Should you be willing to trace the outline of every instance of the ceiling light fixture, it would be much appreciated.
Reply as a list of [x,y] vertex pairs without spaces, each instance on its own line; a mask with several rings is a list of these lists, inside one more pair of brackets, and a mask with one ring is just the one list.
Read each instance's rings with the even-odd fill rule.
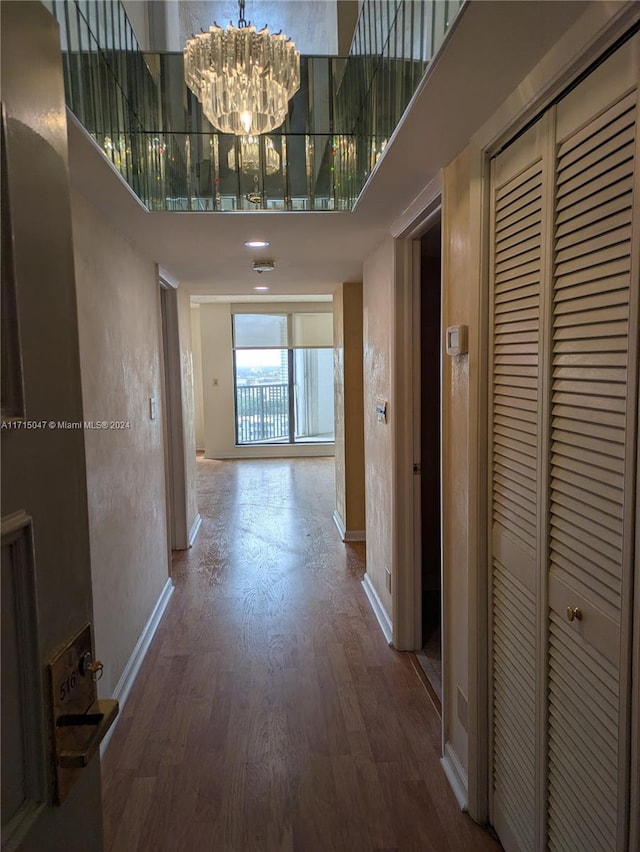
[[263,240],[254,240],[250,241],[247,241],[243,244],[247,247],[252,248],[262,248],[267,247],[271,244],[267,241]]
[[269,290],[269,287],[267,286],[255,286],[253,289],[260,292],[267,291]]
[[275,265],[273,260],[258,260],[253,262],[253,270],[259,273],[274,271]]
[[237,28],[230,23],[225,31],[214,22],[210,29],[187,40],[184,50],[185,82],[201,103],[204,114],[212,125],[222,132],[239,135],[267,133],[282,125],[288,110],[288,102],[300,86],[300,55],[291,39],[281,33],[271,34],[266,26],[258,32],[244,17],[245,0],[239,0],[239,18]]

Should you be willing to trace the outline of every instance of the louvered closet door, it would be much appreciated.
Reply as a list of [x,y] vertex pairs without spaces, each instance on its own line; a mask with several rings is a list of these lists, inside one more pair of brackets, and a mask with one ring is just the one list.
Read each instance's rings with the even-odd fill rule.
[[551,358],[549,522],[548,845],[551,850],[609,851],[626,849],[626,813],[630,637],[637,370],[638,301],[638,195],[634,191],[634,161],[636,156],[638,59],[640,46],[637,36],[558,105]]
[[492,189],[492,381],[491,404],[492,557],[491,574],[492,688],[492,820],[507,851],[537,849],[536,816],[541,804],[536,794],[536,733],[542,722],[536,710],[536,674],[539,649],[536,624],[539,618],[538,593],[541,572],[539,537],[540,452],[537,441],[541,426],[541,402],[539,384],[540,320],[545,267],[544,210],[548,204],[547,175],[548,122],[545,118],[493,162]]
[[507,851],[622,852],[628,848],[630,665],[638,400],[638,308],[640,280],[640,177],[638,173],[638,83],[640,72],[640,35],[636,35],[547,113],[541,121],[494,160],[492,178],[491,368],[491,602],[492,820]]

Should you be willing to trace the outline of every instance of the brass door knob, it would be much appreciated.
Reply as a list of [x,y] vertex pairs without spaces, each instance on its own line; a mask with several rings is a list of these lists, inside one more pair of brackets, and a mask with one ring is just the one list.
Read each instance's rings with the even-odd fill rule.
[[580,621],[582,620],[582,610],[578,607],[572,608],[570,605],[567,609],[567,617],[570,622],[574,621],[574,619]]

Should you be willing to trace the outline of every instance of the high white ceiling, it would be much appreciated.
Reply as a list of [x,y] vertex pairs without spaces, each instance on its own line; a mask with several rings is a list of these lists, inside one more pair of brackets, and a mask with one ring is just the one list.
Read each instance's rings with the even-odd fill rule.
[[[337,4],[321,0],[247,0],[245,7],[245,19],[258,30],[267,25],[272,34],[281,31],[291,38],[300,52],[309,55],[335,55],[338,51]],[[206,30],[214,22],[223,27],[230,23],[237,24],[239,15],[238,0],[189,0],[178,4],[180,28],[179,43],[184,44],[185,40],[202,29]]]
[[[577,0],[495,2],[491,0],[472,0],[462,11],[446,43],[384,153],[354,212],[149,213],[142,207],[86,133],[70,122],[69,139],[72,184],[98,207],[113,224],[193,294],[220,296],[256,296],[253,286],[268,284],[270,296],[330,295],[341,282],[361,280],[363,258],[389,233],[392,225],[443,166],[452,160],[568,27],[573,24],[590,3]],[[253,259],[274,258],[276,271],[259,275],[252,270]],[[268,239],[270,248],[257,251],[244,248],[245,240]]]

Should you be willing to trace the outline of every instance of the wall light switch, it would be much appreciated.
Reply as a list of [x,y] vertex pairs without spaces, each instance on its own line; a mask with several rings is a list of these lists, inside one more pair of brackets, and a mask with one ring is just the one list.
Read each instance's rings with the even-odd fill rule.
[[156,400],[155,396],[149,397],[149,414],[150,420],[156,420]]

